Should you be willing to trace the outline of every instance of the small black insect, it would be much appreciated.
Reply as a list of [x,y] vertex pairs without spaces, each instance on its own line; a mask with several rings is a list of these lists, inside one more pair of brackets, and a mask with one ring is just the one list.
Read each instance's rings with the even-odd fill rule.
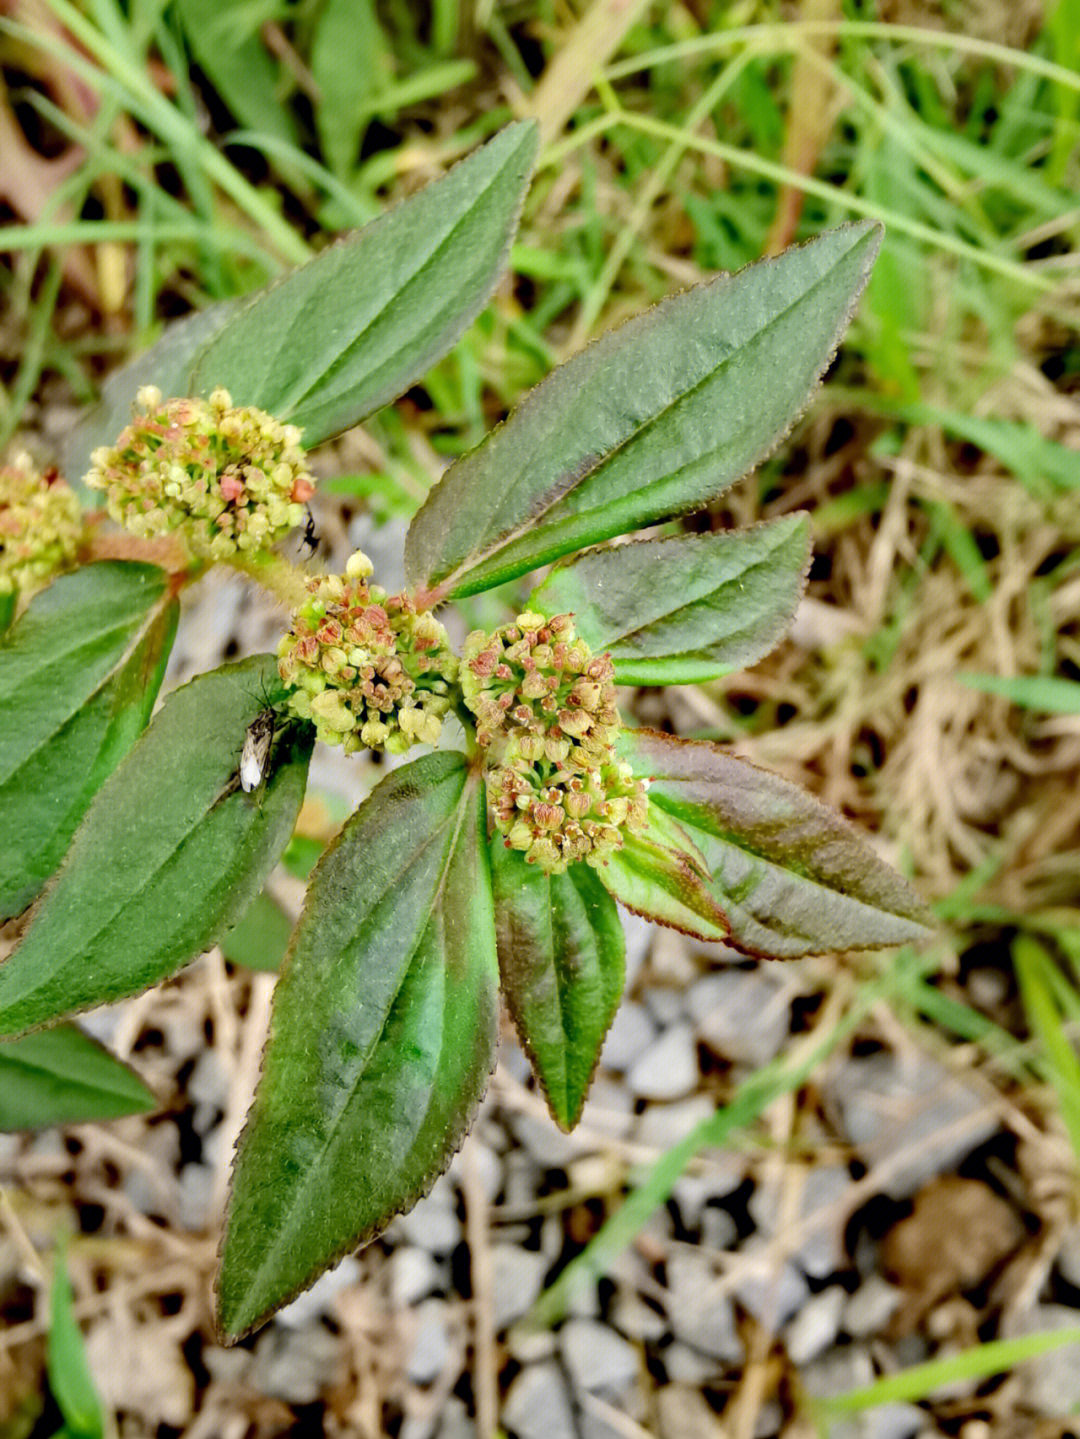
[[309,549],[312,556],[317,552],[320,542],[320,538],[315,528],[314,516],[309,508],[306,512],[306,521],[303,535],[301,537],[301,546],[305,546]]

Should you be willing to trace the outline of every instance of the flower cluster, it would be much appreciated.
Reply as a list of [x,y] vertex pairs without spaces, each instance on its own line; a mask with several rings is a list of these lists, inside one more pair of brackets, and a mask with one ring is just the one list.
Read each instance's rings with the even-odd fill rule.
[[466,639],[461,683],[464,701],[476,719],[478,741],[486,752],[488,790],[495,823],[508,845],[548,872],[562,872],[571,862],[601,863],[623,843],[623,831],[639,829],[645,824],[644,786],[615,758],[614,741],[620,723],[614,701],[614,670],[609,655],[595,656],[575,634],[570,614],[550,618],[528,611],[490,635],[477,630]]
[[82,512],[76,495],[52,470],[43,474],[35,469],[28,456],[20,454],[11,466],[0,467],[0,594],[10,594],[16,590],[29,591],[38,588],[74,558],[83,530]]
[[114,446],[96,449],[85,484],[105,492],[109,515],[139,537],[162,535],[181,528],[192,552],[202,558],[225,561],[238,552],[263,550],[304,520],[304,505],[315,489],[299,444],[300,430],[252,407],[234,408],[228,390],[217,388],[207,401],[193,398],[162,399],[160,389],[145,385],[136,394],[141,413],[123,431]]
[[402,753],[418,742],[435,744],[441,734],[442,718],[451,706],[459,667],[443,626],[429,614],[419,613],[406,595],[389,596],[380,588],[366,583],[373,566],[359,550],[350,557],[344,576],[322,576],[306,581],[310,599],[293,613],[291,628],[279,645],[279,674],[291,691],[289,703],[294,713],[315,723],[319,739],[352,752],[364,746]]

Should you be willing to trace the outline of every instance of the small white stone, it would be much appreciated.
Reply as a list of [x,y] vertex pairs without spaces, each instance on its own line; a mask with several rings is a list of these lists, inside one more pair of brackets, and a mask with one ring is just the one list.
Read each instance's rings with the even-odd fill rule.
[[437,1299],[430,1299],[421,1304],[416,1311],[417,1325],[406,1368],[409,1379],[415,1384],[424,1385],[434,1382],[443,1372],[450,1356],[451,1347],[447,1330],[446,1303]]
[[527,1313],[541,1291],[550,1261],[541,1253],[522,1249],[515,1245],[495,1244],[491,1251],[493,1306],[495,1331],[500,1332]]
[[189,1163],[181,1170],[178,1189],[179,1207],[178,1215],[181,1226],[191,1231],[200,1231],[208,1226],[210,1219],[210,1208],[216,1181],[216,1174],[209,1166],[199,1163]]
[[632,1092],[642,1098],[657,1100],[675,1100],[690,1094],[699,1084],[700,1078],[694,1034],[688,1024],[678,1024],[669,1029],[634,1061],[627,1075],[627,1083]]
[[395,1249],[388,1262],[390,1297],[396,1309],[410,1308],[442,1285],[442,1272],[440,1266],[430,1253],[416,1246],[402,1245]]
[[574,1389],[603,1395],[616,1400],[637,1378],[641,1358],[635,1346],[606,1326],[587,1319],[570,1319],[559,1332],[559,1349]]
[[336,1296],[343,1291],[358,1285],[362,1277],[361,1266],[354,1256],[346,1255],[338,1265],[322,1274],[311,1287],[275,1315],[276,1323],[287,1329],[303,1330],[313,1325],[318,1316],[331,1312]]
[[609,1138],[624,1138],[634,1126],[635,1118],[632,1099],[625,1086],[601,1075],[593,1081],[581,1118],[582,1125]]
[[678,1383],[669,1383],[656,1393],[660,1439],[716,1439],[719,1432],[718,1417],[697,1389]]
[[[729,1362],[739,1362],[743,1356],[743,1347],[736,1330],[734,1314],[730,1298],[716,1292],[716,1279],[712,1266],[704,1256],[688,1248],[676,1248],[669,1254],[666,1264],[668,1295],[665,1305],[671,1329],[675,1338],[714,1358]],[[674,1376],[669,1366],[669,1377],[683,1379],[685,1375]]]
[[575,1439],[576,1431],[567,1386],[557,1364],[549,1362],[529,1366],[518,1375],[511,1385],[503,1408],[502,1421],[516,1439]]
[[462,1229],[455,1210],[454,1195],[444,1176],[436,1184],[428,1195],[420,1200],[409,1213],[399,1216],[394,1223],[394,1230],[410,1243],[437,1255],[449,1253],[462,1238]]
[[601,1055],[601,1064],[607,1068],[620,1071],[628,1069],[640,1055],[645,1052],[656,1036],[656,1027],[645,1006],[632,1001],[623,1003],[617,1012],[606,1036]]
[[[803,1304],[809,1291],[805,1278],[787,1259],[778,1263],[770,1260],[755,1268],[735,1285],[732,1291],[742,1305],[769,1331],[775,1333],[793,1317]],[[759,1245],[752,1240],[741,1252],[740,1257],[751,1255]]]
[[840,1286],[832,1286],[807,1300],[785,1330],[785,1345],[790,1362],[802,1367],[830,1347],[836,1339],[847,1295]]
[[869,1338],[880,1333],[886,1326],[902,1300],[902,1293],[879,1274],[870,1274],[847,1300],[841,1327],[854,1339]]
[[661,1351],[661,1358],[670,1382],[688,1385],[698,1388],[717,1376],[722,1364],[715,1358],[706,1356],[692,1346],[680,1341],[675,1341]]
[[716,1110],[711,1098],[704,1094],[696,1094],[685,1099],[671,1103],[650,1104],[638,1118],[634,1137],[637,1143],[662,1151],[666,1150],[683,1139],[703,1121],[711,1118]]
[[611,1310],[613,1326],[632,1340],[658,1342],[667,1331],[667,1322],[663,1315],[649,1305],[636,1293],[620,1288]]

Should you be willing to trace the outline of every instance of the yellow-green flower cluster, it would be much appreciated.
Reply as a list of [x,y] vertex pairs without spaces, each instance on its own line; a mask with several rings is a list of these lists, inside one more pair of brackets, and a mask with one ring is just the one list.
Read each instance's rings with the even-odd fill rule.
[[288,704],[297,716],[315,722],[318,738],[352,752],[364,746],[401,754],[418,742],[433,744],[439,740],[443,717],[451,705],[459,667],[443,626],[428,613],[419,613],[406,595],[387,596],[385,591],[366,582],[373,566],[359,550],[350,557],[345,574],[312,578],[306,583],[311,598],[293,613],[291,628],[279,645],[279,674],[291,691]]
[[466,640],[461,682],[464,701],[476,719],[478,741],[486,752],[488,793],[494,820],[508,847],[524,852],[526,860],[553,874],[580,860],[601,865],[623,842],[623,832],[642,828],[646,817],[644,788],[627,766],[616,761],[614,744],[620,720],[614,702],[614,671],[609,655],[594,656],[574,631],[572,615],[545,616],[527,611],[491,634],[475,631]]
[[36,470],[28,456],[21,454],[8,466],[0,467],[0,594],[11,594],[14,590],[31,591],[38,588],[73,560],[83,532],[82,512],[76,494],[52,471],[42,473]]
[[163,399],[158,387],[146,386],[137,391],[137,404],[142,412],[123,431],[114,446],[96,449],[85,484],[105,492],[108,511],[113,519],[138,536],[159,536],[180,529],[192,553],[202,558],[225,561],[237,553],[264,550],[302,522],[314,485],[299,443],[301,431],[253,407],[234,408],[228,390],[217,388],[207,401],[195,398]]

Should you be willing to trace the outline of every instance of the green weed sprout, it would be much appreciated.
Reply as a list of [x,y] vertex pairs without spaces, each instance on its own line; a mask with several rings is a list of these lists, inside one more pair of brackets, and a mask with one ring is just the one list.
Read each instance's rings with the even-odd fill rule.
[[[315,741],[411,756],[374,787],[315,866],[279,980],[261,1078],[237,1154],[218,1275],[218,1323],[229,1340],[249,1331],[427,1191],[466,1133],[495,1062],[500,989],[558,1125],[575,1125],[624,983],[624,939],[616,905],[750,955],[779,957],[911,941],[928,929],[922,903],[846,821],[795,786],[713,745],[626,726],[616,706],[616,685],[697,683],[755,662],[782,638],[802,591],[809,558],[808,518],[796,514],[747,530],[607,542],[703,508],[765,457],[802,412],[838,344],[880,245],[876,224],[849,224],[777,257],[677,294],[595,342],[546,378],[497,429],[450,467],[413,518],[405,545],[406,588],[390,595],[358,553],[338,576],[302,573],[270,547],[301,519],[311,488],[306,451],[399,395],[447,351],[482,307],[501,273],[536,153],[535,127],[513,124],[437,182],[259,295],[191,316],[112,381],[78,436],[90,484],[129,531],[138,557],[78,565],[39,593],[0,640],[0,903],[5,918],[30,910],[0,979],[0,1069],[65,1015],[147,989],[223,939],[248,911],[293,833]],[[150,715],[176,627],[178,592],[212,562],[236,567],[270,589],[291,611],[278,649],[199,675]],[[516,616],[453,649],[437,612],[442,606],[546,568]],[[62,1027],[47,1059],[55,1075],[80,1031]],[[120,1105],[145,1107],[127,1071]]]

